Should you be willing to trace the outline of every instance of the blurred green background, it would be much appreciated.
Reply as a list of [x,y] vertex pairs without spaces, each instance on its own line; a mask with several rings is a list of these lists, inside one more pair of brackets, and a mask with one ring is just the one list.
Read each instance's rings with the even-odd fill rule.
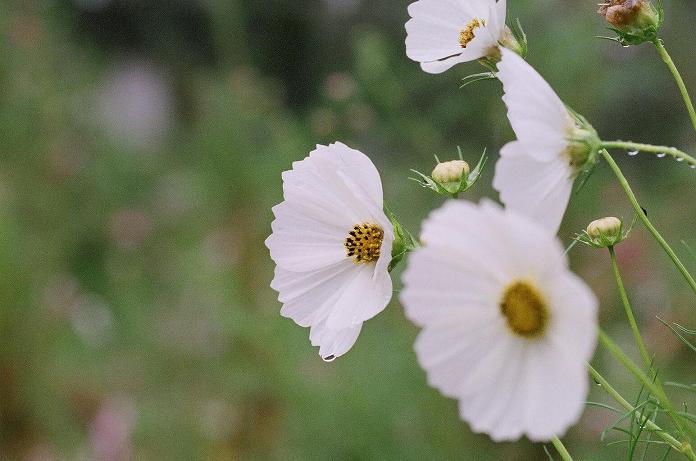
[[[412,231],[443,200],[407,180],[409,167],[430,172],[435,154],[448,159],[460,145],[467,160],[474,161],[486,147],[495,161],[500,146],[513,139],[496,81],[458,89],[461,77],[481,71],[476,63],[461,65],[440,76],[427,75],[405,56],[406,0],[0,0],[0,460],[423,460],[547,460],[543,447],[526,442],[495,444],[459,420],[455,403],[428,387],[411,347],[418,330],[406,321],[397,301],[366,325],[353,351],[331,364],[323,363],[309,343],[307,331],[280,316],[276,294],[269,287],[274,267],[262,242],[270,232],[271,206],[282,200],[280,173],[318,144],[340,140],[368,154],[382,172],[386,201]],[[510,0],[509,18],[519,17],[530,39],[530,60],[567,103],[590,119],[604,139],[619,138],[674,145],[694,153],[696,141],[674,84],[651,46],[627,48],[594,37],[608,34],[592,0]],[[665,380],[694,381],[694,357],[654,316],[695,328],[692,296],[674,268],[640,226],[618,252],[648,345]],[[684,258],[690,258],[682,239],[696,248],[696,172],[672,160],[616,155],[649,215]],[[566,243],[593,218],[608,214],[632,218],[631,208],[605,165],[600,166],[585,188],[573,199],[560,235]],[[570,252],[572,264],[602,299],[601,323],[633,353],[605,253],[578,246]],[[626,444],[606,445],[625,436],[614,430],[601,442],[600,433],[617,418],[605,409],[590,407],[565,439],[576,459],[625,460]],[[696,92],[693,0],[665,0],[667,18],[663,36],[689,86]],[[631,398],[638,390],[617,364],[598,351],[595,363]],[[466,198],[492,197],[492,161],[482,180]],[[658,459],[663,450],[649,451],[646,459]],[[591,400],[608,401],[594,389]],[[689,396],[674,393],[676,403]],[[696,258],[686,262],[696,272]]]

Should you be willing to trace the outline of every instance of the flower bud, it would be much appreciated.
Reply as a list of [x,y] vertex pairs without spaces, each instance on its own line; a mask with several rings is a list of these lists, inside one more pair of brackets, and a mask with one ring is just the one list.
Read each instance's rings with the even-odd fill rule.
[[459,160],[455,160],[442,162],[436,157],[437,164],[432,172],[430,176],[424,174],[416,170],[410,170],[420,178],[409,178],[416,181],[425,188],[431,189],[438,194],[456,197],[461,193],[466,191],[470,188],[480,179],[482,170],[487,160],[485,150],[476,166],[471,170],[469,164],[463,160],[461,151],[459,148]]
[[589,224],[586,231],[594,246],[603,247],[613,246],[623,240],[625,237],[623,233],[623,224],[621,220],[615,217],[606,217],[594,221]]
[[524,39],[524,34],[520,37],[516,36],[510,28],[506,26],[503,31],[499,40],[499,43],[503,46],[513,51],[525,59],[527,55],[527,44]]
[[592,164],[596,157],[597,152],[600,150],[601,142],[596,132],[592,126],[583,119],[576,121],[576,125],[569,131],[568,136],[569,142],[565,152],[568,158],[570,165],[578,169],[585,167],[588,163]]
[[624,44],[637,44],[656,39],[658,30],[662,23],[662,17],[661,10],[654,7],[649,0],[606,0],[600,7],[598,11],[610,24],[616,28]]
[[431,175],[433,180],[443,184],[455,183],[459,183],[463,177],[467,177],[470,172],[470,168],[467,162],[460,160],[451,161],[440,163],[436,166]]
[[622,221],[615,217],[606,217],[594,221],[589,224],[587,228],[587,232],[591,237],[596,238],[602,235],[611,236],[619,234],[622,227]]

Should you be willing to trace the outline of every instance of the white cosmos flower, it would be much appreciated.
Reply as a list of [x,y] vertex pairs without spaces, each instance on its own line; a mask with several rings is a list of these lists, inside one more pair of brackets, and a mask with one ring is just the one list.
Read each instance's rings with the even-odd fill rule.
[[458,399],[461,418],[469,423],[474,431],[487,433],[496,441],[515,440],[524,435],[535,441],[545,441],[556,435],[560,436],[580,417],[589,386],[586,365],[595,348],[597,328],[597,302],[591,290],[570,270],[560,242],[533,221],[490,202],[479,205],[464,201],[449,201],[424,222],[422,236],[424,246],[413,253],[403,277],[404,287],[401,297],[407,316],[422,329],[414,345],[419,363],[426,370],[429,384],[447,396]]
[[500,199],[507,207],[534,219],[554,233],[558,231],[569,200],[576,175],[589,154],[584,147],[576,142],[578,137],[587,137],[591,140],[596,134],[589,126],[589,131],[579,129],[561,100],[546,81],[522,58],[510,50],[501,49],[502,58],[498,65],[498,77],[504,88],[503,100],[508,108],[508,118],[518,139],[503,146],[496,168],[493,187],[500,192]]
[[273,233],[265,242],[277,266],[271,287],[279,292],[279,299],[283,304],[281,314],[292,319],[302,327],[311,327],[310,338],[313,345],[320,347],[319,354],[326,360],[331,360],[347,352],[357,340],[363,322],[375,316],[385,308],[392,295],[392,284],[388,269],[394,237],[393,227],[383,210],[383,193],[379,174],[372,162],[363,154],[340,143],[318,147],[306,159],[293,163],[293,169],[283,173],[283,188],[285,201],[273,208],[275,219],[272,224]]
[[506,0],[424,0],[420,0],[408,6],[408,11],[411,18],[406,24],[407,35],[406,42],[407,56],[420,63],[423,70],[430,73],[440,73],[459,63],[470,61],[485,57],[494,53],[507,29],[505,24],[506,14]]

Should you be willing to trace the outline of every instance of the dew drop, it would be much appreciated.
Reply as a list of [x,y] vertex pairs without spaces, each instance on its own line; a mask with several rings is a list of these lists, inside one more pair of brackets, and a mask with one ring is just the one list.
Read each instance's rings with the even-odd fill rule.
[[666,157],[667,154],[665,153],[658,153],[657,156],[658,158],[662,158]]
[[328,363],[333,361],[337,358],[333,355],[328,355],[330,356],[322,357],[322,360]]
[[631,151],[627,153],[629,154],[627,155],[631,156],[635,156],[639,154],[639,151]]
[[689,165],[689,168],[694,169],[696,169],[696,165]]
[[684,158],[682,157],[677,157],[676,160],[678,162],[683,162],[684,160]]

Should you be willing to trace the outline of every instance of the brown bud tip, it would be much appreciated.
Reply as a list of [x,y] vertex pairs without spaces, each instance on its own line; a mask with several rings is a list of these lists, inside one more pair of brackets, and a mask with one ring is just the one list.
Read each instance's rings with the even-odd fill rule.
[[640,28],[657,22],[656,14],[649,1],[645,0],[609,0],[599,5],[598,13],[604,16],[607,21],[614,26],[620,29],[624,29],[630,27],[636,27]]

